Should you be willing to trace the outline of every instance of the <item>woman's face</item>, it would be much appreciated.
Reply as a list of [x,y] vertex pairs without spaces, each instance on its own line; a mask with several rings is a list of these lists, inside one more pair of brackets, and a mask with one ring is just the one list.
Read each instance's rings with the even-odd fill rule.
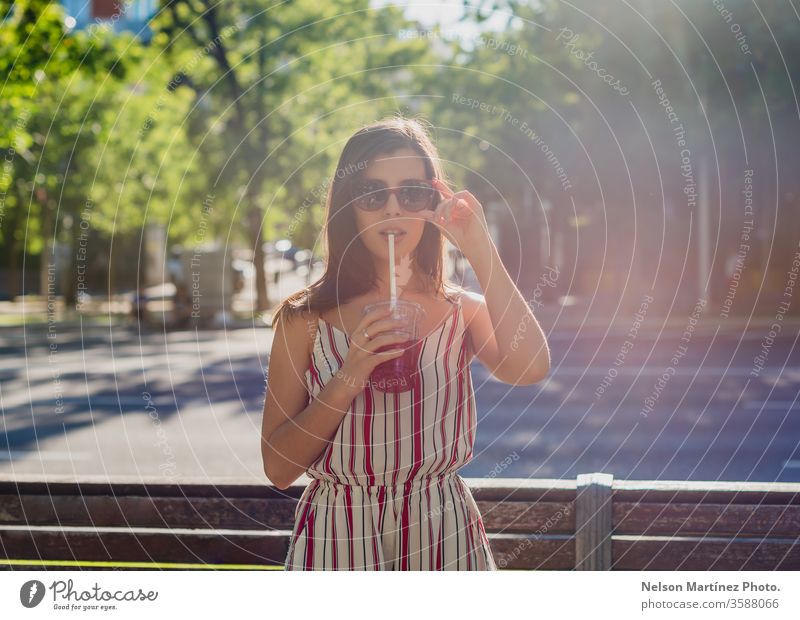
[[[389,262],[388,236],[384,231],[395,228],[403,233],[395,235],[395,246],[396,260],[409,256],[419,243],[427,220],[415,213],[402,209],[396,195],[392,193],[384,206],[375,211],[364,211],[353,204],[359,236],[378,263],[382,265]],[[389,153],[381,154],[369,164],[364,172],[362,181],[378,180],[390,187],[397,187],[410,180],[428,180],[423,157],[410,148],[402,148]],[[435,208],[435,201],[430,208]]]

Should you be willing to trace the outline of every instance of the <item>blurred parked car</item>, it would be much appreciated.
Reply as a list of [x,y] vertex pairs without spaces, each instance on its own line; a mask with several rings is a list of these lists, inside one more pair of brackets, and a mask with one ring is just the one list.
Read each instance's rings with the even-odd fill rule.
[[312,258],[312,253],[308,250],[302,249],[292,244],[291,240],[285,239],[281,239],[274,243],[268,242],[263,245],[267,267],[267,272],[277,275],[287,270],[296,271],[299,267],[308,266]]

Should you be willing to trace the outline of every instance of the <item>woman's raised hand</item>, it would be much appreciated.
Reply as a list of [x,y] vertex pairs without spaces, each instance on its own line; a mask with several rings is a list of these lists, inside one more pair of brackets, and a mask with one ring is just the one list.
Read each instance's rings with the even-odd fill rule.
[[392,331],[405,324],[404,319],[392,319],[390,306],[374,309],[363,316],[350,339],[350,345],[344,363],[336,374],[353,388],[363,389],[368,385],[369,377],[376,366],[382,362],[401,356],[404,350],[402,347],[379,352],[375,351],[383,346],[402,343],[408,340],[408,335]]
[[439,228],[443,235],[467,257],[476,251],[483,253],[487,245],[492,243],[483,207],[474,195],[465,190],[454,192],[442,179],[434,178],[431,182],[435,189],[444,197],[434,208],[418,212],[422,217],[430,221]]

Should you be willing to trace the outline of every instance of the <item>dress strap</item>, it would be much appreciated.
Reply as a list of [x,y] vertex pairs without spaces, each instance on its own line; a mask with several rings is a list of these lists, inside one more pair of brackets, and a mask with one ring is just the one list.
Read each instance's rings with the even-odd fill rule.
[[455,300],[454,305],[460,305],[463,297],[465,295],[465,291],[461,290],[460,290],[455,293]]

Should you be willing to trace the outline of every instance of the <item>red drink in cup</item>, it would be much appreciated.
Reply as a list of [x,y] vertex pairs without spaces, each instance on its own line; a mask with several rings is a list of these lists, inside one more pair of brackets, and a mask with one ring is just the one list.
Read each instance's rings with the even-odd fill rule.
[[[397,333],[407,337],[407,341],[391,343],[378,348],[377,351],[389,350],[403,348],[403,354],[383,362],[375,367],[369,378],[370,384],[378,390],[383,392],[396,393],[408,391],[418,382],[418,369],[421,344],[419,337],[419,326],[425,314],[423,307],[417,303],[396,298],[391,318],[404,320],[404,324],[399,326],[395,329],[382,332],[382,334],[392,334]],[[391,301],[387,300],[367,305],[362,312],[363,316],[375,308],[391,306]]]

